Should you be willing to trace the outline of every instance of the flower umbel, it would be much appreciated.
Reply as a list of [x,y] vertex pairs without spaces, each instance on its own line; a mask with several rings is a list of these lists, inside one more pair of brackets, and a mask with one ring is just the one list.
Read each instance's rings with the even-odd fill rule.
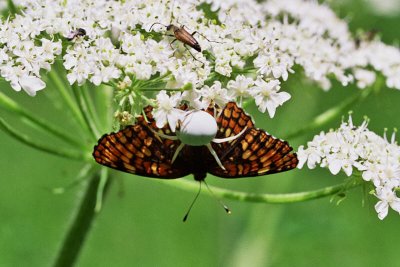
[[342,169],[348,177],[353,174],[354,170],[361,172],[362,178],[367,182],[371,181],[375,188],[375,196],[380,199],[375,207],[380,219],[386,218],[388,206],[400,213],[400,198],[396,195],[396,191],[400,188],[400,147],[395,141],[395,133],[389,143],[386,137],[381,137],[371,131],[367,127],[368,123],[366,119],[360,126],[354,126],[350,115],[348,122],[343,122],[338,130],[332,130],[327,133],[322,132],[311,141],[307,143],[307,148],[300,146],[298,151],[299,163],[299,168],[303,168],[304,164],[307,163],[308,168],[314,169],[317,165],[328,168],[332,174],[337,175]]

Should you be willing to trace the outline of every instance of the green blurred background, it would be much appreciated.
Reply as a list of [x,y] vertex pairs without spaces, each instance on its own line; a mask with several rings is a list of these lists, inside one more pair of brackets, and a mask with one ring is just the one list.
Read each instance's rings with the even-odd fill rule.
[[[230,201],[224,200],[233,212],[229,217],[214,199],[203,193],[195,205],[188,222],[182,224],[181,220],[195,193],[180,190],[155,180],[112,172],[115,180],[110,189],[105,205],[94,223],[76,266],[353,266],[400,266],[400,257],[398,250],[400,216],[391,211],[385,220],[379,221],[373,207],[377,200],[373,197],[365,198],[361,188],[350,191],[346,199],[339,205],[327,198],[302,203],[283,205],[272,205]],[[84,186],[77,186],[60,195],[53,195],[49,189],[69,184],[76,176],[82,164],[53,156],[26,147],[0,130],[0,266],[51,266],[62,242]],[[294,77],[283,87],[292,94],[292,100],[277,111],[277,117],[272,120],[250,108],[258,126],[279,137],[284,136],[328,108],[356,93],[358,89],[353,87],[342,88],[338,83],[327,94],[298,78]],[[325,170],[318,169],[310,171],[304,169],[270,176],[248,179],[226,180],[209,177],[208,184],[249,192],[292,192],[315,189],[339,183],[343,180],[344,175],[332,176]],[[397,43],[399,36],[400,14],[378,15],[363,0],[331,2],[339,16],[347,19],[353,32],[359,28],[379,30],[386,43]],[[353,108],[355,124],[360,124],[364,115],[372,119],[368,127],[381,135],[386,128],[400,127],[400,91],[385,89],[378,94],[371,96],[363,103]],[[4,81],[0,85],[1,91],[36,113],[74,133],[74,126],[66,124],[69,120],[62,106],[54,107],[54,96],[49,87],[32,98],[23,93],[15,93]],[[323,129],[319,129],[301,138],[288,140],[295,149]],[[24,132],[23,126],[11,115],[0,110],[1,116]],[[37,138],[42,141],[55,142],[44,137],[38,131]],[[326,127],[338,127],[340,119]]]

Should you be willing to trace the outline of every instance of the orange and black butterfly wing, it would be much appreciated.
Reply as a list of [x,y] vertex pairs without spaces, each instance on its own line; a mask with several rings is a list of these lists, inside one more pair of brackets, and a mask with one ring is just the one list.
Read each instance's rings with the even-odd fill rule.
[[[222,109],[221,113],[217,119],[218,131],[215,138],[225,138],[237,135],[246,127],[249,129],[254,127],[254,123],[252,121],[251,117],[245,113],[243,109],[237,106],[235,102],[230,102]],[[230,146],[230,142],[224,142],[218,147],[223,150]]]
[[[257,176],[266,175],[290,170],[296,167],[299,162],[295,153],[291,153],[292,149],[287,142],[275,138],[268,134],[264,131],[256,128],[251,128],[237,139],[231,142],[229,148],[217,154],[226,170],[224,170],[218,166],[214,166],[207,171],[216,176],[227,178],[235,178]],[[218,146],[216,143],[213,147]]]
[[214,164],[210,165],[208,172],[216,176],[227,178],[233,178],[257,176],[281,172],[295,168],[297,166],[298,160],[295,153],[289,153],[293,150],[286,141],[279,140],[268,134],[263,130],[254,128],[254,124],[249,116],[239,107],[233,102],[229,102],[222,111],[217,120],[218,126],[218,132],[216,138],[224,138],[234,136],[238,134],[247,127],[247,130],[239,137],[233,141],[217,144],[212,142],[212,146],[226,170],[225,170]]
[[100,138],[97,145],[94,147],[93,156],[97,163],[114,169],[142,176],[157,178],[173,179],[183,177],[191,173],[183,164],[182,166],[177,162],[172,166],[171,160],[176,149],[179,145],[181,141],[162,139],[149,129],[151,126],[144,121],[139,119],[137,123],[115,133],[107,134]]

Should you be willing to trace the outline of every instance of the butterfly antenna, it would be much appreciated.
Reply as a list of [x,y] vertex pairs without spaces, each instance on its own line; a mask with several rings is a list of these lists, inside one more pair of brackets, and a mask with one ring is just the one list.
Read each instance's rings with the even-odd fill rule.
[[201,191],[201,180],[199,184],[199,189],[194,199],[189,207],[189,208],[185,215],[183,219],[183,221],[184,223],[187,219],[191,210],[194,205],[194,204],[199,196]]
[[227,214],[231,214],[231,210],[216,196],[208,185],[204,179],[204,182],[207,188],[214,199],[219,203],[220,203],[220,204],[226,212]]

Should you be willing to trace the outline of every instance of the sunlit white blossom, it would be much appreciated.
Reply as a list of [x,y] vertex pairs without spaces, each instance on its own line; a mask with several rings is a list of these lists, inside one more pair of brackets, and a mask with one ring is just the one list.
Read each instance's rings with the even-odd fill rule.
[[162,128],[168,123],[170,129],[174,132],[176,128],[178,120],[182,120],[182,117],[186,112],[178,108],[177,108],[180,102],[181,98],[181,94],[179,93],[173,94],[172,96],[168,96],[165,90],[162,90],[157,96],[157,108],[153,111],[153,115],[156,122],[157,127]]
[[394,210],[400,214],[400,199],[396,194],[391,188],[383,187],[378,187],[376,190],[376,197],[381,200],[379,200],[377,204],[376,202],[375,209],[378,214],[379,219],[383,220],[386,216],[387,216],[389,207],[390,207]]
[[270,117],[273,118],[275,114],[277,107],[282,105],[282,104],[287,101],[292,97],[286,92],[279,92],[280,88],[280,84],[279,80],[272,80],[267,82],[263,79],[259,77],[255,82],[255,86],[250,89],[250,94],[254,97],[256,104],[261,112],[268,111]]
[[203,107],[207,108],[211,103],[214,103],[220,107],[223,107],[228,102],[232,99],[228,94],[228,93],[227,89],[223,88],[222,87],[221,83],[217,80],[211,87],[207,86],[204,86],[199,92],[202,97]]
[[361,172],[361,176],[365,181],[370,182],[375,186],[375,194],[380,200],[375,207],[378,214],[379,218],[383,219],[387,214],[389,206],[396,211],[400,212],[400,200],[396,195],[396,191],[400,186],[400,148],[395,141],[394,134],[389,142],[385,136],[381,137],[367,129],[367,121],[365,121],[359,126],[354,126],[350,116],[348,122],[343,122],[337,130],[332,130],[327,133],[322,132],[311,141],[307,143],[307,148],[301,146],[298,151],[299,163],[298,167],[302,169],[306,162],[309,169],[314,169],[317,165],[328,168],[331,173],[335,175],[342,171],[348,176],[352,175],[354,171]]

